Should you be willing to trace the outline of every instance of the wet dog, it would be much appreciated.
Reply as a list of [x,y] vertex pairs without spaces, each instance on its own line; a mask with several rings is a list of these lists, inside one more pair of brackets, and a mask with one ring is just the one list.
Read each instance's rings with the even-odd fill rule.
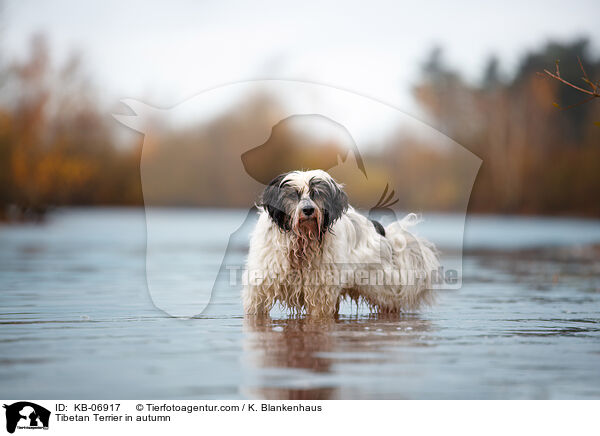
[[305,313],[310,316],[331,317],[338,313],[341,299],[347,298],[367,304],[372,311],[383,313],[397,313],[404,310],[415,310],[432,301],[432,275],[439,267],[438,255],[433,244],[410,233],[407,229],[417,221],[416,216],[412,214],[385,227],[363,216],[352,208],[342,187],[325,170],[294,171],[277,176],[265,189],[258,204],[260,209],[258,221],[251,237],[242,298],[246,314],[266,316],[275,303],[280,303],[294,313]]

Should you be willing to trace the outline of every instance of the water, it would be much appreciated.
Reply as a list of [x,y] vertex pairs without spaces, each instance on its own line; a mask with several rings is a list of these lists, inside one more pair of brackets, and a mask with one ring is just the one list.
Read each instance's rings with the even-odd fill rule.
[[[145,268],[146,230],[143,210],[59,210],[43,225],[0,226],[0,391],[6,399],[264,398],[297,399],[354,398],[443,399],[556,398],[600,398],[600,248],[600,221],[494,217],[470,217],[465,236],[463,288],[440,293],[437,305],[419,314],[405,314],[399,317],[375,317],[363,311],[346,312],[339,320],[315,323],[302,319],[289,319],[279,311],[272,320],[260,322],[244,320],[237,287],[219,295],[206,314],[193,319],[172,318],[154,307],[146,287]],[[207,221],[242,222],[246,211],[212,211],[164,210],[165,223],[176,221],[183,232],[187,223]],[[167,256],[217,263],[221,261],[198,251],[198,244],[210,247],[210,234],[205,241],[186,237],[169,241]],[[428,217],[420,232],[436,240],[449,256],[455,256],[455,247],[444,247],[444,230],[458,217],[439,215]],[[245,229],[232,244],[232,256],[241,263],[247,249]]]

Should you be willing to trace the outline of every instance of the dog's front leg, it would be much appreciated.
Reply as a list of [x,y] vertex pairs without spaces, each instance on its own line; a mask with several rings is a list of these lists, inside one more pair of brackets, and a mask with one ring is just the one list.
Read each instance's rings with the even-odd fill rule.
[[249,285],[244,288],[242,297],[245,315],[253,315],[261,317],[267,317],[273,305],[272,298],[269,298],[268,293],[264,292],[261,286]]
[[341,292],[341,288],[332,286],[317,286],[305,288],[305,304],[307,316],[318,318],[331,318],[335,316],[339,309],[339,300]]

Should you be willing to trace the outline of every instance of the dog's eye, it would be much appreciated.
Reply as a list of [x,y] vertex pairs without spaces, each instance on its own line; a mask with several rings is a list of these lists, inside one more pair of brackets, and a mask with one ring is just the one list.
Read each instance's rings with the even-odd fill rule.
[[313,200],[315,200],[319,195],[319,191],[317,189],[313,188],[309,191],[309,197]]

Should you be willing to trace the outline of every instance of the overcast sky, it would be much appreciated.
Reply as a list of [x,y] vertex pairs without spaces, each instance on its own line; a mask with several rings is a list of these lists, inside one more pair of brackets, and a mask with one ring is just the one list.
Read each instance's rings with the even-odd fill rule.
[[415,111],[410,94],[410,86],[416,80],[421,62],[434,44],[444,46],[448,61],[471,78],[477,78],[488,56],[493,52],[499,56],[506,72],[510,72],[525,51],[539,47],[550,38],[566,41],[582,35],[590,37],[595,54],[600,51],[600,1],[505,1],[501,2],[465,1],[364,1],[360,2],[210,1],[49,1],[13,0],[4,3],[2,17],[2,47],[6,57],[22,55],[33,32],[42,32],[47,34],[55,59],[64,59],[68,53],[77,50],[83,53],[86,66],[109,100],[127,97],[139,98],[158,106],[171,106],[205,89],[229,82],[252,79],[279,78],[309,80],[358,92],[396,106],[407,112]]

